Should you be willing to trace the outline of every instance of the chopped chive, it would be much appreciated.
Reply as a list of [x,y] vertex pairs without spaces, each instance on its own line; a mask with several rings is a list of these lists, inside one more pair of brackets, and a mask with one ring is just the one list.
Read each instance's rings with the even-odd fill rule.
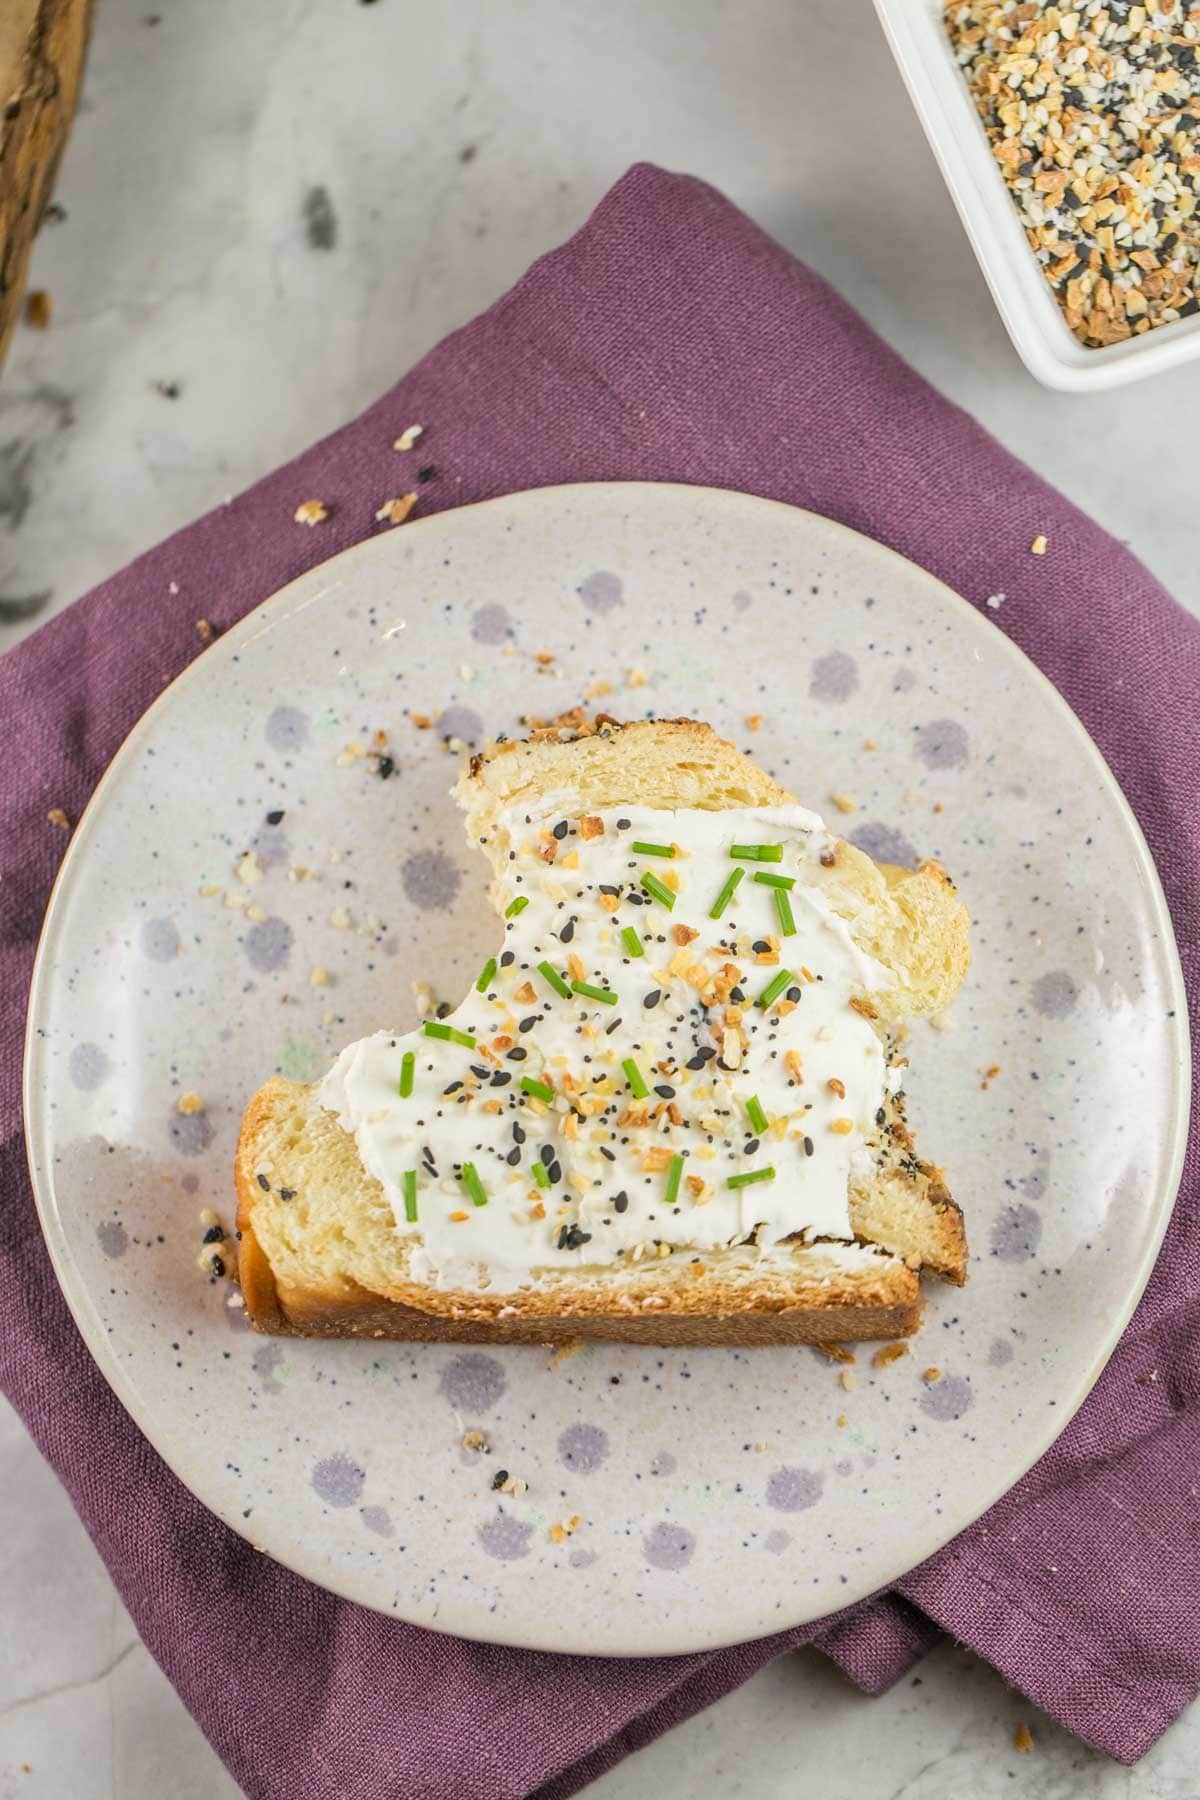
[[556,1097],[553,1087],[527,1076],[522,1078],[520,1086],[524,1092],[550,1105]]
[[570,987],[556,969],[547,961],[543,961],[537,964],[537,970],[554,990],[562,997],[569,998],[571,993]]
[[780,924],[781,935],[785,937],[796,934],[796,925],[789,895],[786,890],[777,887],[774,891],[775,902]]
[[667,1205],[673,1205],[677,1203],[684,1162],[684,1155],[676,1153],[672,1158],[668,1169],[664,1199]]
[[571,990],[576,994],[605,1004],[616,1005],[618,1000],[618,995],[610,990],[578,980],[571,980]]
[[666,907],[668,911],[673,910],[676,897],[672,890],[651,873],[647,871],[641,875],[641,885],[651,896]]
[[781,968],[759,995],[756,1003],[759,1008],[770,1008],[795,980],[794,972]]
[[730,847],[729,855],[735,859],[745,861],[770,862],[781,862],[783,855],[783,844],[736,844]]
[[435,1020],[426,1020],[423,1024],[423,1029],[426,1036],[453,1042],[467,1048],[474,1049],[477,1041],[473,1035],[463,1032]]
[[417,1221],[417,1174],[415,1170],[404,1171],[403,1178],[403,1189],[406,1220],[411,1224]]
[[631,926],[623,928],[621,934],[622,940],[630,956],[635,958],[644,956],[644,946],[636,929]]
[[528,895],[517,895],[505,910],[504,917],[510,919],[517,917],[529,904]]
[[539,1188],[546,1189],[550,1186],[549,1175],[541,1160],[536,1160],[531,1166],[531,1173],[536,1184]]
[[479,1176],[474,1164],[470,1162],[463,1162],[461,1170],[461,1176],[462,1182],[476,1207],[481,1207],[487,1204],[487,1193]]
[[768,1166],[763,1168],[727,1177],[726,1186],[733,1189],[775,1179],[776,1172],[773,1166]]
[[674,845],[666,845],[652,842],[636,841],[629,846],[635,854],[648,855],[672,859],[676,856],[676,849]]
[[631,1090],[636,1099],[646,1099],[649,1094],[649,1087],[636,1061],[632,1059],[628,1059],[622,1062],[622,1069]]
[[754,873],[754,880],[762,884],[781,889],[792,889],[795,884],[795,877],[780,875],[769,871],[759,870]]
[[746,1113],[752,1127],[760,1137],[768,1131],[768,1120],[759,1098],[752,1095],[746,1102]]
[[401,1098],[406,1098],[412,1095],[415,1064],[415,1053],[408,1051],[402,1057],[398,1091]]
[[720,918],[745,874],[743,869],[737,868],[732,871],[722,887],[709,915],[713,919]]
[[497,970],[497,963],[495,958],[490,958],[485,964],[475,985],[476,991],[482,994],[486,992]]

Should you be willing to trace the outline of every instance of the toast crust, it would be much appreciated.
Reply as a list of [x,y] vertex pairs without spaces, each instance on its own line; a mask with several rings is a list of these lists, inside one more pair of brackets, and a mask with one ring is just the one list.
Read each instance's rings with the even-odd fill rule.
[[[708,1253],[702,1264],[682,1257],[582,1278],[557,1273],[540,1288],[521,1294],[441,1290],[407,1279],[400,1267],[384,1281],[372,1257],[373,1286],[356,1278],[350,1245],[340,1244],[338,1264],[320,1254],[297,1275],[284,1274],[294,1260],[278,1245],[304,1227],[292,1210],[300,1201],[280,1198],[305,1182],[297,1167],[321,1168],[323,1183],[338,1192],[355,1189],[354,1211],[366,1217],[391,1213],[379,1183],[360,1166],[353,1142],[308,1088],[275,1077],[254,1096],[245,1114],[235,1162],[239,1278],[247,1311],[258,1330],[279,1334],[542,1344],[589,1338],[646,1343],[705,1345],[798,1344],[907,1336],[919,1328],[921,1313],[919,1275],[900,1258],[865,1247],[855,1267],[803,1267],[816,1259],[799,1254],[795,1270],[773,1259],[758,1268],[733,1268],[737,1258]],[[946,1193],[944,1210],[930,1213],[930,1243],[951,1273],[962,1238],[961,1215]],[[304,1138],[303,1162],[288,1162],[288,1146],[301,1133]]]

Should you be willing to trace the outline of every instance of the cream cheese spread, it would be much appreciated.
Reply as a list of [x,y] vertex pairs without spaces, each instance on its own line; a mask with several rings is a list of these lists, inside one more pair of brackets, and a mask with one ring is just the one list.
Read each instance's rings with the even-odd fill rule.
[[889,984],[889,972],[861,953],[814,878],[835,841],[818,816],[798,806],[719,811],[619,807],[580,818],[546,801],[533,813],[510,811],[501,821],[512,851],[495,891],[505,938],[458,1009],[407,1034],[381,1032],[346,1047],[320,1087],[320,1101],[355,1138],[362,1163],[383,1187],[401,1233],[413,1237],[412,1277],[443,1288],[516,1290],[548,1271],[570,1271],[751,1242],[763,1253],[791,1238],[851,1240],[849,1183],[879,1125],[879,1110],[896,1079],[862,996]]

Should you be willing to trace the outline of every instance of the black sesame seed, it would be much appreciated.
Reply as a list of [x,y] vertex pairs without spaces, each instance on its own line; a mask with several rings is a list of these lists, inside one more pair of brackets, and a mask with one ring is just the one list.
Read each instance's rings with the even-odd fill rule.
[[788,988],[786,994],[786,998],[793,1003],[798,1003],[801,999],[801,988],[793,986]]
[[389,755],[384,755],[379,758],[375,773],[383,780],[389,779],[396,769],[395,759]]
[[535,1026],[538,1022],[538,1017],[534,1015],[521,1020],[518,1027],[519,1031],[523,1033],[527,1032]]
[[527,1056],[527,1052],[523,1046],[514,1046],[511,1050],[506,1053],[506,1060],[515,1060],[519,1062],[525,1060]]
[[281,1200],[288,1201],[293,1200],[297,1191],[293,1188],[287,1188],[281,1187],[279,1191],[279,1196]]
[[811,1157],[814,1153],[814,1144],[811,1136],[805,1136],[803,1140],[803,1146],[805,1155]]
[[470,1065],[471,1073],[481,1080],[485,1080],[488,1076],[490,1072],[486,1066]]
[[662,989],[656,988],[644,996],[642,1004],[645,1009],[652,1009],[658,1005],[662,995]]
[[561,841],[567,835],[569,828],[568,821],[564,819],[557,822],[553,828],[553,834],[554,838]]
[[875,1122],[877,1126],[883,1126],[886,1121],[886,1113],[885,1108],[881,1106],[877,1110],[875,1116]]
[[464,1084],[461,1080],[456,1080],[442,1090],[444,1096],[449,1096],[462,1089]]
[[675,1098],[676,1090],[669,1083],[662,1083],[655,1086],[654,1091],[659,1097],[668,1100]]
[[203,1244],[207,1244],[224,1241],[225,1234],[222,1228],[218,1223],[206,1229],[202,1241]]
[[512,1135],[516,1143],[521,1144],[526,1141],[526,1133],[519,1121],[513,1121],[512,1128]]
[[491,1480],[491,1488],[494,1490],[499,1490],[509,1478],[509,1472],[505,1469],[501,1468],[496,1471]]
[[771,947],[767,941],[763,940],[758,940],[753,943],[752,947],[755,954],[761,954],[770,952]]
[[521,1156],[521,1152],[519,1147],[515,1146],[507,1155],[506,1160],[509,1165],[514,1167],[520,1164]]
[[499,961],[501,967],[509,967],[516,961],[515,954],[509,950],[502,951]]
[[627,1210],[629,1202],[627,1193],[623,1189],[614,1198],[613,1203],[614,1209],[617,1213],[622,1214]]
[[760,1140],[756,1138],[751,1138],[746,1140],[743,1147],[743,1154],[748,1155],[754,1155],[758,1150],[760,1146]]
[[507,1071],[499,1070],[492,1074],[490,1086],[495,1087],[502,1087],[507,1085],[512,1081],[511,1073]]
[[606,1146],[599,1146],[601,1155],[611,1162],[615,1162],[615,1154]]
[[730,990],[730,999],[733,1003],[738,1004],[742,1003],[745,999],[745,993],[738,985]]
[[424,465],[418,471],[418,481],[423,484],[426,483],[434,477],[436,473],[436,469],[434,465]]
[[211,1268],[214,1277],[219,1278],[223,1277],[226,1272],[226,1266],[224,1260],[218,1255],[213,1255],[211,1262]]
[[560,942],[565,943],[569,943],[573,940],[575,928],[575,921],[573,917],[564,924],[559,933]]
[[266,815],[266,823],[270,826],[278,826],[283,820],[285,813],[283,809],[278,809],[270,811]]
[[258,1184],[263,1191],[269,1192],[271,1184],[265,1174],[259,1172],[256,1177]]
[[546,1170],[549,1181],[552,1185],[556,1185],[562,1178],[562,1170],[559,1162],[556,1160],[546,1166]]
[[544,1166],[548,1166],[554,1160],[556,1153],[554,1144],[542,1144],[540,1151],[540,1159]]
[[631,821],[627,818],[621,818],[616,821],[616,828],[620,830],[630,829]]

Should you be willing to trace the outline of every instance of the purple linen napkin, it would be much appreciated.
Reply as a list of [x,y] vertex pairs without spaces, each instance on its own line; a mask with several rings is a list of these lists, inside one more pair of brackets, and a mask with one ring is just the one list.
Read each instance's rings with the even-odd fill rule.
[[[425,421],[436,474],[421,491],[423,512],[543,483],[608,478],[662,479],[733,487],[813,508],[894,547],[976,601],[1003,590],[1002,626],[1040,665],[1088,725],[1137,811],[1166,886],[1196,1018],[1200,1011],[1200,631],[1125,550],[909,370],[825,285],[704,184],[640,166],[622,180],[580,233],[350,425],[114,577],[0,662],[0,716],[8,726],[0,810],[0,1381],[65,1484],[149,1646],[230,1768],[254,1800],[515,1800],[569,1796],[623,1755],[730,1689],[781,1650],[815,1639],[867,1691],[882,1691],[947,1631],[968,1643],[1071,1730],[1125,1762],[1140,1756],[1200,1689],[1200,1153],[1193,1137],[1176,1215],[1146,1297],[1095,1391],[1053,1449],[987,1517],[887,1594],[815,1627],[718,1653],[645,1662],[566,1658],[479,1646],[405,1626],[336,1599],[256,1555],[181,1488],[111,1395],[77,1335],[50,1270],[31,1200],[18,1112],[21,1032],[36,935],[64,840],[47,809],[77,815],[122,739],[161,686],[200,651],[196,619],[224,628],[301,571],[375,530],[374,509],[395,478],[390,441],[411,420]],[[296,502],[317,495],[332,509],[317,532],[292,523]],[[1029,557],[1040,532],[1052,553]]]

